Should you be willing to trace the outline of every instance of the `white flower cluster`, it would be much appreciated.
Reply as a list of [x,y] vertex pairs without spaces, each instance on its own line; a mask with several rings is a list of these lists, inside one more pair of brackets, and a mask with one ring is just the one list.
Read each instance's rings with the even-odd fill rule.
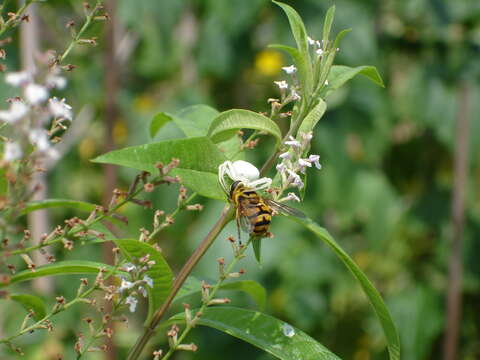
[[118,292],[125,296],[125,304],[129,305],[129,312],[135,312],[138,301],[135,295],[139,293],[144,297],[147,297],[147,293],[146,289],[148,285],[148,287],[153,288],[154,284],[153,279],[146,274],[143,273],[152,267],[155,263],[155,261],[149,260],[146,256],[139,261],[142,263],[142,266],[137,266],[131,263],[126,263],[123,267],[127,272],[131,274],[132,279],[138,278],[139,280],[129,281],[123,277],[120,277],[121,281],[120,287],[118,288]]
[[276,166],[277,171],[280,173],[282,181],[282,188],[286,189],[290,187],[296,187],[300,189],[304,187],[304,184],[299,173],[305,174],[307,167],[311,167],[314,165],[317,169],[321,169],[321,165],[319,162],[320,156],[311,154],[306,158],[302,158],[302,155],[308,147],[312,138],[312,132],[306,134],[301,132],[300,136],[301,140],[299,141],[291,136],[288,140],[283,143],[289,147],[287,151],[279,155],[281,159],[281,163]]
[[[49,139],[52,134],[61,129],[66,129],[62,122],[66,120],[72,121],[73,116],[71,108],[63,99],[53,97],[49,98],[51,89],[63,89],[66,85],[66,79],[58,74],[58,70],[53,70],[45,77],[43,85],[35,82],[33,74],[25,71],[17,72],[10,72],[5,75],[5,82],[12,86],[22,88],[22,97],[18,97],[8,100],[10,106],[5,110],[0,110],[0,122],[11,124],[17,139],[27,138],[31,145],[33,145],[40,154],[54,158],[58,156]],[[24,147],[28,144],[13,140],[9,140],[4,143],[4,148],[3,161],[10,162],[20,159],[23,155],[22,146]],[[53,122],[49,133],[44,129],[45,125],[49,124],[53,118]]]
[[[284,105],[292,101],[296,101],[301,99],[301,97],[297,91],[299,86],[293,85],[289,85],[284,79],[280,81],[273,81],[279,88],[281,93],[281,97],[283,105]],[[286,67],[282,67],[286,74],[291,76],[294,81],[294,83],[297,82],[295,75],[298,69],[293,65],[291,65]],[[290,92],[287,96],[286,92],[290,87]]]

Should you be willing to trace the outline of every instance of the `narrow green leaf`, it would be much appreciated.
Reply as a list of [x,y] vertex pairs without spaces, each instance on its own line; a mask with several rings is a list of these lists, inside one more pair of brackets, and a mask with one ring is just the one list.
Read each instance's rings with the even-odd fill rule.
[[78,201],[66,199],[45,199],[47,200],[34,201],[26,203],[25,206],[20,213],[21,215],[25,215],[33,211],[49,208],[60,207],[76,209],[87,212],[90,212],[94,210],[96,205],[82,201]]
[[[269,353],[279,359],[288,360],[337,360],[341,359],[307,334],[296,328],[280,320],[257,311],[232,307],[221,306],[223,307],[213,307],[207,308],[200,318],[197,324],[214,328],[245,341]],[[184,313],[173,316],[167,323],[171,323],[184,321]]]
[[328,10],[325,17],[323,31],[323,40],[326,45],[328,42],[331,29],[333,22],[335,11],[335,5],[332,5]]
[[316,106],[310,111],[302,122],[299,128],[297,138],[298,138],[300,133],[307,133],[313,130],[316,125],[321,118],[324,114],[326,110],[327,106],[326,102],[319,98]]
[[42,298],[33,295],[27,294],[13,294],[9,296],[11,300],[17,302],[23,306],[27,312],[32,309],[34,313],[33,318],[37,321],[45,317],[46,313],[46,308],[45,303]]
[[153,288],[151,288],[147,285],[145,287],[148,293],[149,301],[149,309],[146,321],[148,321],[156,310],[161,306],[167,297],[171,289],[173,281],[173,274],[168,264],[159,251],[149,244],[133,239],[123,239],[119,240],[114,240],[115,244],[121,249],[127,259],[133,262],[148,254],[150,259],[156,262],[150,269],[145,272],[153,281]]
[[[221,290],[241,291],[247,293],[256,303],[259,309],[263,310],[266,303],[266,291],[264,287],[257,282],[252,280],[232,280],[234,281],[223,283],[220,287]],[[176,303],[183,301],[185,298],[197,295],[200,296],[201,292],[201,281],[190,275],[182,286],[174,300]]]
[[140,170],[148,171],[153,174],[159,171],[154,167],[158,162],[169,163],[172,158],[178,158],[180,162],[179,166],[171,171],[171,175],[176,175],[180,176],[184,185],[203,196],[219,199],[223,199],[224,195],[218,184],[217,176],[218,166],[226,160],[225,156],[212,142],[208,137],[194,137],[193,138],[169,140],[137,146],[129,147],[123,149],[110,152],[95,158],[93,162],[114,164],[129,167]]
[[215,118],[210,127],[207,135],[215,142],[219,142],[227,140],[234,136],[239,129],[247,128],[266,132],[274,136],[278,144],[281,140],[281,132],[277,124],[270,119],[260,114],[248,110],[238,109],[234,109],[223,112]]
[[349,28],[348,29],[344,29],[338,33],[335,39],[333,47],[334,51],[339,47],[341,40],[353,29]]
[[373,66],[361,66],[352,68],[347,66],[340,65],[332,66],[328,79],[329,83],[328,90],[328,94],[344,85],[347,82],[359,74],[363,75],[378,85],[384,88],[384,84],[382,79],[376,68]]
[[289,217],[304,226],[328,245],[336,254],[350,271],[357,280],[368,298],[372,306],[383,329],[387,342],[388,349],[391,360],[400,360],[400,342],[397,330],[389,312],[380,294],[361,270],[342,248],[336,242],[326,229],[322,228],[310,219],[306,218],[301,218]]
[[303,95],[308,97],[311,93],[313,88],[313,72],[311,60],[308,46],[308,36],[303,22],[301,18],[297,12],[290,6],[280,2],[272,1],[277,5],[284,11],[288,18],[292,33],[296,42],[300,56],[304,59],[301,61],[307,64],[304,71],[306,72],[303,85],[305,95]]
[[252,240],[252,245],[254,253],[256,259],[259,264],[261,263],[261,252],[262,238],[255,238],[253,239]]
[[11,276],[8,284],[0,283],[0,287],[29,280],[40,277],[72,274],[76,274],[97,273],[102,268],[106,268],[109,272],[112,268],[112,266],[102,263],[89,261],[73,260],[68,261],[59,261],[55,263],[38,267],[35,271],[25,270],[19,272]]

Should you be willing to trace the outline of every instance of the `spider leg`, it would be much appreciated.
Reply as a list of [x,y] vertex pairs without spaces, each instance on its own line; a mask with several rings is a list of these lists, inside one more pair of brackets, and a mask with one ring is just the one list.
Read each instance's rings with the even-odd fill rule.
[[251,182],[250,181],[248,185],[255,190],[260,190],[271,187],[272,179],[265,177],[264,177],[257,180]]
[[236,214],[236,219],[238,235],[239,245],[241,245],[242,244],[241,239],[240,221],[240,215],[237,207]]

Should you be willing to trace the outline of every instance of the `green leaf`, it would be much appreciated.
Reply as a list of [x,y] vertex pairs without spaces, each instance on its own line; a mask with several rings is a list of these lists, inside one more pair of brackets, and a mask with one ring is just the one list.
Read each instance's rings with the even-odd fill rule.
[[44,302],[42,298],[33,295],[27,294],[13,294],[9,296],[11,300],[17,302],[23,306],[27,312],[32,309],[34,313],[33,318],[38,321],[46,316],[46,307]]
[[328,89],[328,94],[333,91],[339,88],[354,77],[359,74],[363,75],[378,85],[384,88],[384,84],[382,79],[376,68],[373,66],[361,66],[353,68],[346,66],[340,65],[332,66],[330,73],[328,77],[329,84]]
[[[243,291],[253,298],[259,309],[263,310],[266,303],[266,291],[262,285],[255,281],[251,280],[234,280],[234,281],[223,283],[220,287],[221,290]],[[201,294],[201,281],[195,277],[189,276],[175,297],[174,302],[179,302],[188,297]]]
[[277,124],[270,119],[260,114],[248,110],[238,109],[234,109],[223,112],[215,118],[210,127],[208,133],[208,135],[215,143],[227,140],[234,136],[239,129],[248,128],[267,132],[275,137],[277,144],[279,144],[281,140],[281,132]]
[[27,270],[21,271],[10,277],[10,280],[8,284],[0,283],[0,287],[29,280],[40,277],[73,274],[97,273],[102,268],[106,268],[108,272],[114,268],[112,266],[102,263],[89,261],[73,260],[67,261],[60,261],[42,266],[38,267],[35,271]]
[[203,196],[218,199],[225,199],[225,195],[218,184],[217,174],[218,166],[226,160],[225,156],[212,142],[208,137],[195,137],[193,138],[169,140],[137,146],[129,147],[123,149],[110,152],[95,158],[93,162],[114,164],[129,167],[140,170],[148,171],[154,175],[159,171],[154,167],[158,162],[169,163],[172,158],[178,158],[180,162],[179,166],[171,171],[171,175],[176,175],[180,176],[184,185]]
[[297,137],[298,139],[301,132],[306,133],[312,131],[318,122],[324,114],[326,110],[327,106],[326,102],[319,98],[316,106],[310,111],[302,122],[297,133]]
[[59,207],[70,208],[79,210],[87,212],[91,212],[95,209],[96,205],[87,202],[79,201],[64,199],[45,199],[47,200],[34,201],[26,203],[25,206],[20,213],[21,215],[25,215],[33,211],[49,208]]
[[150,137],[154,139],[155,136],[161,129],[164,125],[173,120],[173,117],[167,113],[163,112],[160,112],[154,116],[150,123]]
[[123,239],[119,240],[114,240],[115,244],[121,249],[125,256],[129,261],[133,262],[148,254],[150,255],[150,259],[156,262],[150,269],[145,272],[153,281],[153,288],[151,288],[147,285],[145,287],[148,293],[149,301],[149,309],[146,321],[148,322],[155,311],[157,309],[161,306],[167,297],[171,289],[173,281],[173,274],[168,264],[159,251],[149,244],[133,239]]
[[[232,307],[221,306],[207,308],[199,319],[197,324],[214,328],[245,341],[269,353],[277,358],[285,360],[339,360],[339,358],[325,347],[305,333],[280,320],[257,311]],[[168,322],[169,323],[184,321],[184,313],[173,316]]]
[[266,300],[266,291],[264,287],[257,282],[252,280],[237,280],[239,281],[234,281],[222,284],[220,287],[221,290],[229,290],[242,291],[250,295],[257,305],[260,310],[262,310],[265,308]]
[[169,122],[172,121],[178,126],[187,137],[191,137],[206,136],[210,125],[213,120],[219,113],[217,110],[209,106],[202,104],[197,104],[185,108],[181,110],[176,114],[172,114],[161,112],[154,116],[150,124],[150,136],[153,138],[164,125]]
[[261,263],[261,252],[262,238],[253,238],[252,241],[252,245],[254,253],[256,259],[259,264]]
[[209,128],[213,120],[219,115],[219,111],[209,106],[201,104],[197,104],[185,108],[178,112],[178,114],[174,117],[174,121],[185,134],[187,137],[206,136]]
[[310,219],[306,218],[301,218],[289,217],[293,220],[301,224],[313,233],[328,245],[336,254],[357,280],[368,298],[372,306],[383,329],[387,342],[388,349],[391,360],[400,360],[400,342],[397,330],[389,312],[380,294],[361,270],[342,248],[336,242],[326,229],[322,228]]
[[332,5],[328,10],[326,14],[324,23],[323,32],[323,40],[326,45],[328,42],[331,29],[333,22],[335,11],[335,5]]
[[[308,97],[311,93],[313,88],[313,73],[308,44],[308,36],[303,21],[297,12],[291,6],[280,2],[272,1],[284,11],[288,18],[291,30],[295,39],[300,57],[302,58],[301,64],[306,66],[302,70],[305,74],[302,83],[304,90],[304,96]],[[300,64],[297,65],[300,71]]]

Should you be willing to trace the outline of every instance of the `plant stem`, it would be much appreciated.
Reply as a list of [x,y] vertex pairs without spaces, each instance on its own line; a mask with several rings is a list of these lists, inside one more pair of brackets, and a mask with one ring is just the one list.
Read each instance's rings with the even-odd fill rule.
[[[34,0],[27,0],[19,9],[15,15],[15,16],[10,18],[7,22],[4,23],[0,30],[0,36],[1,36],[7,31],[14,26],[15,21],[18,20],[18,17],[23,14],[23,13],[26,9],[33,1]],[[3,10],[3,8],[6,4],[7,2],[6,0],[4,5],[3,3],[2,6],[1,10]]]
[[232,218],[234,213],[233,209],[230,205],[226,205],[223,210],[219,219],[185,264],[175,279],[173,286],[167,298],[163,304],[154,314],[151,320],[144,330],[144,333],[138,338],[136,343],[129,353],[127,360],[137,360],[150,339],[154,335],[157,326],[165,314],[177,293],[195,266],[211,245],[224,227]]
[[89,14],[87,15],[86,20],[79,32],[77,33],[67,48],[58,59],[58,64],[62,63],[69,54],[74,47],[78,42],[83,34],[89,26],[95,15],[97,11],[100,7],[101,5],[101,1],[97,0],[95,6]]

